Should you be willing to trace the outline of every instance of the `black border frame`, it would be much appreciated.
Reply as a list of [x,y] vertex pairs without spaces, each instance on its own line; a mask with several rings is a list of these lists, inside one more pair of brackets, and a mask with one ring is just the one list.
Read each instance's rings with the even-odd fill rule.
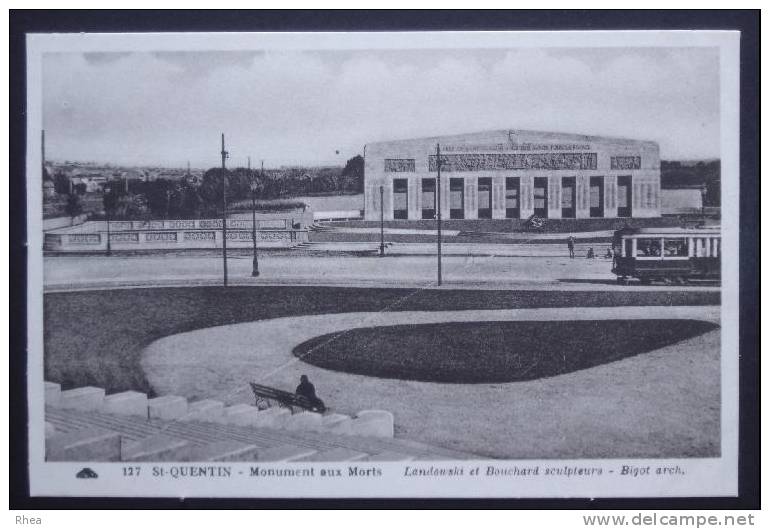
[[[257,509],[424,508],[609,509],[760,509],[760,416],[759,195],[760,87],[759,74],[760,10],[626,10],[577,10],[465,11],[451,10],[379,11],[355,10],[239,11],[103,10],[9,10],[10,69],[10,186],[10,267],[9,430],[10,434],[9,501],[10,509]],[[623,29],[740,30],[740,190],[739,331],[740,335],[739,392],[739,496],[727,498],[488,499],[220,499],[30,497],[27,461],[26,306],[27,273],[25,156],[26,152],[26,34],[51,32],[296,31],[554,30],[619,30]]]

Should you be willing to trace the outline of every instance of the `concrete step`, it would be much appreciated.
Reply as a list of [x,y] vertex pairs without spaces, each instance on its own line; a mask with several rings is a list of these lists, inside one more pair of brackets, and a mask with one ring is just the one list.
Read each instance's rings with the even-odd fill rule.
[[97,387],[88,386],[67,390],[61,392],[58,405],[63,408],[71,409],[75,409],[83,411],[100,411],[103,407],[105,395],[105,390]]
[[149,417],[170,420],[177,419],[184,416],[188,413],[188,400],[180,396],[167,395],[148,400]]
[[339,462],[363,460],[369,456],[369,454],[347,448],[334,448],[329,450],[319,452],[296,460],[298,462]]
[[59,406],[61,397],[61,388],[60,384],[46,381],[44,382],[45,400],[45,404],[48,406]]
[[228,441],[219,441],[209,444],[192,448],[189,452],[183,455],[183,461],[200,462],[205,462],[214,461],[218,462],[233,461],[256,461],[259,449],[256,445],[227,440]]
[[365,461],[380,462],[391,462],[410,461],[415,459],[414,455],[407,454],[400,452],[389,451],[385,451],[377,454],[371,455],[364,459]]
[[[298,457],[305,457],[313,453],[342,449],[363,453],[367,457],[375,457],[379,454],[397,454],[402,457],[441,459],[470,459],[473,455],[402,439],[384,437],[335,434],[323,429],[319,431],[302,429],[295,430],[233,424],[223,422],[188,421],[149,419],[134,415],[122,415],[47,407],[46,420],[52,424],[57,431],[74,432],[91,428],[99,428],[112,431],[123,437],[126,444],[132,447],[129,457],[148,457],[147,452],[156,457],[165,457],[156,446],[155,452],[145,449],[139,455],[139,450],[133,443],[160,436],[185,444],[173,445],[167,456],[190,457],[187,451],[219,443],[230,441],[257,448],[257,459],[262,460],[263,450],[286,446],[307,451]],[[358,420],[330,415],[328,420],[353,423]],[[326,417],[320,417],[322,426]],[[310,418],[315,427],[318,423]]]
[[258,460],[268,462],[294,461],[311,456],[317,452],[313,449],[287,444],[283,444],[281,445],[266,449],[258,452]]
[[134,415],[147,417],[148,411],[148,399],[146,394],[133,391],[127,391],[109,395],[104,398],[104,403],[103,412],[124,415]]
[[117,431],[123,436],[129,439],[139,439],[156,433],[159,428],[154,426],[146,421],[131,420],[127,421],[121,421],[120,417],[100,414],[92,414],[88,417],[71,413],[66,413],[65,410],[56,410],[46,409],[46,418],[58,429],[66,432],[73,431],[94,426]]
[[188,413],[178,418],[184,421],[221,421],[224,414],[224,403],[220,401],[209,399],[200,400],[188,403]]
[[128,443],[124,443],[121,458],[122,461],[144,461],[148,462],[177,461],[189,461],[191,450],[191,446],[189,442],[162,434],[158,434],[138,441]]
[[91,427],[67,433],[55,434],[46,439],[46,461],[120,461],[121,449],[121,436],[116,432],[95,427]]

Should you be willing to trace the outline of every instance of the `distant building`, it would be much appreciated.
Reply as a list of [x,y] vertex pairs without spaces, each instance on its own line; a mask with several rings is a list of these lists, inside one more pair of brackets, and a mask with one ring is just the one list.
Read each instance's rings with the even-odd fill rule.
[[661,215],[659,146],[653,142],[579,135],[517,130],[498,130],[489,132],[373,143],[365,147],[365,220],[380,220],[381,187],[384,219],[435,219],[436,177],[436,144],[441,144],[441,199],[442,217],[446,219],[526,219],[533,215],[548,218],[589,218],[656,217]]
[[688,186],[667,187],[662,189],[661,194],[661,206],[662,214],[667,215],[680,215],[685,214],[700,213],[703,208],[703,185],[690,185]]
[[44,180],[42,185],[43,195],[44,198],[55,198],[57,195],[53,181],[49,180]]
[[80,184],[85,184],[86,192],[90,193],[102,191],[104,186],[108,181],[107,176],[97,175],[89,175],[85,176],[72,177],[72,182],[73,186]]

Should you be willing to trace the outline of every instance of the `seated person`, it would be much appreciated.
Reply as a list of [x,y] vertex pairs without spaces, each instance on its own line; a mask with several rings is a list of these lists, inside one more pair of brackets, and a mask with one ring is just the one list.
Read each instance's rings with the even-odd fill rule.
[[320,410],[326,409],[323,401],[316,396],[314,385],[311,383],[306,375],[301,375],[300,382],[295,391],[297,395],[303,396],[309,400],[312,406]]

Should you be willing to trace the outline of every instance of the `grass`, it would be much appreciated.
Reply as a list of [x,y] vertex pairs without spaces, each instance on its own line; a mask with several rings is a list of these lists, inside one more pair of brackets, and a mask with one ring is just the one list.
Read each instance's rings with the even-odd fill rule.
[[720,303],[719,292],[685,291],[655,292],[576,291],[514,291],[378,289],[319,287],[188,287],[47,293],[44,297],[44,364],[46,380],[61,383],[65,389],[85,385],[101,386],[110,391],[134,390],[153,393],[141,369],[140,360],[143,349],[150,343],[162,337],[202,328],[286,316],[364,311],[504,309],[508,308],[647,305],[716,305]]
[[719,327],[708,322],[689,320],[584,320],[580,321],[537,321],[475,322],[404,325],[354,329],[340,335],[333,334],[316,337],[297,346],[292,353],[304,361],[322,368],[375,377],[447,383],[506,383],[550,377],[592,367],[654,350],[704,333]]

